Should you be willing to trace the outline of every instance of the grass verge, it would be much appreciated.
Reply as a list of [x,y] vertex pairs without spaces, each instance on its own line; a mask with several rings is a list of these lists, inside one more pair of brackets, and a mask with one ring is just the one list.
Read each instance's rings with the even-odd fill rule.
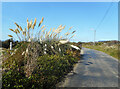
[[106,46],[108,47],[104,46],[96,45],[95,46],[91,45],[83,45],[83,47],[91,49],[95,49],[96,50],[101,51],[115,58],[120,59],[118,58],[119,50],[118,52],[118,47],[114,48],[110,47]]

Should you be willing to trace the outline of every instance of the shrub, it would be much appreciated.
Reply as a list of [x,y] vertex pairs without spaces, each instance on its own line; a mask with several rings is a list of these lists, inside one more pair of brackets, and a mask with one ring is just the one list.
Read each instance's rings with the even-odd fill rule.
[[[3,78],[3,88],[31,88],[46,89],[51,88],[51,89],[55,88],[55,84],[66,74],[70,71],[73,65],[77,61],[76,57],[80,55],[76,54],[79,52],[77,51],[71,52],[67,52],[67,50],[70,50],[72,46],[69,43],[68,39],[70,40],[75,35],[72,34],[76,32],[74,31],[65,33],[65,37],[66,39],[61,38],[63,37],[59,37],[60,32],[66,27],[61,25],[55,30],[53,27],[53,31],[51,28],[50,30],[45,32],[45,25],[43,25],[39,31],[35,34],[34,33],[35,28],[36,24],[36,17],[33,24],[31,19],[30,23],[27,18],[27,29],[23,30],[21,26],[20,26],[16,23],[14,24],[18,27],[15,30],[11,29],[10,30],[15,33],[18,37],[20,41],[14,48],[14,50],[6,50],[6,52],[4,52],[3,69],[4,69]],[[38,29],[43,21],[43,17],[38,26]],[[8,35],[8,36],[13,38],[13,36],[12,35]],[[67,36],[71,34],[73,36],[69,37]],[[69,30],[71,29],[70,27]]]
[[36,66],[33,71],[31,75],[32,76],[26,77],[25,75],[25,71],[23,67],[24,66],[21,66],[21,70],[22,71],[18,70],[18,66],[14,66],[14,68],[12,65],[11,69],[3,73],[3,78],[2,76],[3,82],[3,88],[32,88],[46,89],[50,89],[51,87],[51,89],[55,88],[55,84],[59,82],[63,77],[66,74],[72,69],[73,65],[77,60],[78,59],[76,59],[71,56],[67,55],[63,57],[62,57],[59,55],[43,55],[45,56],[38,57]]

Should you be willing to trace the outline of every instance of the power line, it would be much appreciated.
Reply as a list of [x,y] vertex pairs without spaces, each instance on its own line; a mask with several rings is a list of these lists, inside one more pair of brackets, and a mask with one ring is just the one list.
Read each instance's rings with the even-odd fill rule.
[[94,44],[95,46],[96,35],[96,31],[100,26],[104,20],[107,15],[113,4],[113,2],[111,2],[110,6],[109,6],[104,15],[100,22],[97,26],[96,29],[92,29],[94,30]]
[[109,6],[104,15],[100,22],[97,26],[95,30],[97,30],[100,26],[104,20],[112,6],[113,6],[113,2],[111,2],[110,6]]

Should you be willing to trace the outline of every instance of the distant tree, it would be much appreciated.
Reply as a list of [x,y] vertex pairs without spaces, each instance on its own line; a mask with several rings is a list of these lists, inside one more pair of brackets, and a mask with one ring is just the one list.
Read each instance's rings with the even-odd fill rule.
[[0,39],[0,47],[2,47],[2,41]]
[[4,48],[7,48],[7,50],[10,46],[10,42],[12,42],[12,46],[15,47],[17,45],[18,41],[14,41],[13,39],[8,39],[2,42],[1,40],[2,43],[2,47]]

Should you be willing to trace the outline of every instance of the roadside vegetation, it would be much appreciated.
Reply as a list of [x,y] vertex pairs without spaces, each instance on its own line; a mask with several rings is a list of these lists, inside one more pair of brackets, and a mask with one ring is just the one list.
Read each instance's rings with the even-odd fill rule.
[[[65,26],[60,25],[59,27],[55,29],[55,28],[48,30],[46,29],[45,25],[42,25],[44,18],[39,22],[38,26],[36,26],[36,21],[37,23],[36,17],[34,21],[35,22],[30,21],[29,22],[27,18],[27,28],[24,28],[24,29],[16,23],[15,22],[16,28],[17,29],[10,29],[12,32],[16,34],[19,40],[15,46],[14,45],[13,50],[8,49],[4,49],[3,55],[2,56],[3,62],[2,68],[3,66],[2,84],[2,88],[4,89],[8,88],[13,89],[13,88],[20,89],[18,88],[29,89],[55,89],[56,87],[55,85],[62,79],[63,79],[66,74],[72,70],[74,64],[79,60],[80,54],[80,50],[81,50],[80,46],[77,45],[79,44],[69,42],[75,35],[75,31],[72,31],[72,27],[69,28],[67,33],[62,33],[62,30],[64,30]],[[16,39],[11,35],[7,35],[10,37]],[[61,36],[61,32],[62,34],[64,36]],[[35,30],[38,29],[40,30]]]
[[82,46],[86,48],[94,49],[100,51],[101,51],[109,55],[118,59],[120,58],[118,57],[120,53],[118,49],[119,45],[117,41],[107,41],[105,42],[96,42],[95,46],[93,43],[83,43],[83,45]]

